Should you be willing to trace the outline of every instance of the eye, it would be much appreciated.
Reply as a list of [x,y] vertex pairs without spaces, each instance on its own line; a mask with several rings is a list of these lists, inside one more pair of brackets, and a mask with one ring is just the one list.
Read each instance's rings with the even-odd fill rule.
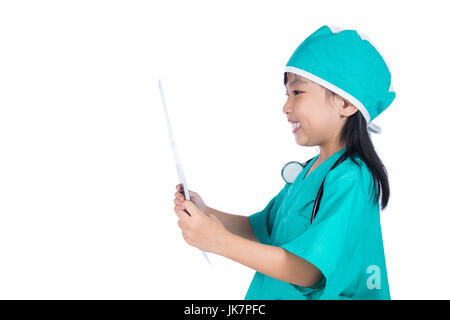
[[[299,90],[293,90],[294,94],[297,95],[303,92]],[[289,94],[287,93],[284,95],[289,96]]]

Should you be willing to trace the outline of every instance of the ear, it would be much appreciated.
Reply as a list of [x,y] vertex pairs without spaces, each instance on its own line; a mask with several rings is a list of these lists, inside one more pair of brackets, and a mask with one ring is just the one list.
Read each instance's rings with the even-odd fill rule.
[[351,103],[345,99],[343,99],[343,103],[340,104],[339,110],[339,114],[344,117],[349,117],[356,113],[358,110],[358,108]]

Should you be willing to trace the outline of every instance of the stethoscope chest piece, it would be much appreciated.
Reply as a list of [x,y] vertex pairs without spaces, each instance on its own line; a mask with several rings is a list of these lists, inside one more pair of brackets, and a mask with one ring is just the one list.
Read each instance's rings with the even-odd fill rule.
[[282,178],[283,178],[286,183],[293,183],[297,177],[299,173],[303,170],[304,166],[304,165],[299,162],[295,161],[290,161],[284,165],[281,171]]

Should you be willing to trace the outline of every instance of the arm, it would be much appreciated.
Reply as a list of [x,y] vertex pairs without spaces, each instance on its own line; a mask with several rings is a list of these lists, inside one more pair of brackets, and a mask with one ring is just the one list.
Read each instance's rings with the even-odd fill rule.
[[218,218],[223,225],[224,225],[227,230],[236,235],[244,238],[249,240],[258,242],[258,240],[254,233],[249,221],[249,217],[245,216],[238,215],[225,213],[209,207],[205,209],[207,215],[213,215]]
[[[214,211],[211,211],[211,217],[208,217],[207,210],[200,211],[192,201],[187,200],[182,203],[186,210],[175,210],[179,218],[178,224],[182,230],[183,237],[189,245],[195,246],[203,250],[221,255],[225,257],[247,266],[261,273],[280,280],[304,287],[309,287],[313,286],[321,279],[322,275],[321,271],[312,264],[296,255],[289,252],[283,248],[264,244],[244,238],[228,230],[219,218],[214,215]],[[237,220],[235,215],[223,214],[215,212],[224,219],[225,223],[230,224],[230,228],[236,227],[235,221],[242,221],[243,219]],[[238,225],[238,231],[246,230],[243,227]]]
[[226,242],[219,253],[221,255],[244,265],[259,272],[276,279],[304,287],[311,287],[318,283],[322,276],[321,271],[312,264],[280,247],[267,245],[245,239],[230,232],[226,238]]

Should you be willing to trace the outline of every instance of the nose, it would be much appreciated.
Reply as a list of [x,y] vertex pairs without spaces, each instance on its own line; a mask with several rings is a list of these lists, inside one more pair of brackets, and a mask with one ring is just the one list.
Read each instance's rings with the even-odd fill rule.
[[286,115],[290,114],[287,112],[290,112],[290,105],[289,101],[286,101],[284,104],[284,105],[282,109],[283,113],[285,113]]

